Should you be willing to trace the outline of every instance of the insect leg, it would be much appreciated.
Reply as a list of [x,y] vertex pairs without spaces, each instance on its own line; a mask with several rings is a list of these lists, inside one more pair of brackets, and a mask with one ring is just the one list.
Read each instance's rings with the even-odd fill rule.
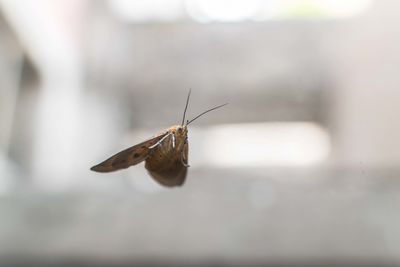
[[174,133],[172,133],[172,145],[174,149],[175,147],[176,137]]
[[160,145],[161,143],[162,145],[162,143],[165,139],[171,135],[171,133],[166,135],[155,144],[149,147],[149,149],[152,149]]
[[184,153],[182,150],[181,157],[181,161],[182,165],[186,167],[190,167],[190,165],[186,163],[185,164]]

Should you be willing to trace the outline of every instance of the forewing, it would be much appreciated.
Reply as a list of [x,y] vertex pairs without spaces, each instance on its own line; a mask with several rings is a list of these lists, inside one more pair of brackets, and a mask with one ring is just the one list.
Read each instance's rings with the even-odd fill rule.
[[155,137],[124,150],[118,153],[101,163],[92,167],[91,170],[98,172],[111,172],[119,170],[124,169],[137,164],[141,162],[147,158],[153,146],[164,137],[167,133],[165,132]]

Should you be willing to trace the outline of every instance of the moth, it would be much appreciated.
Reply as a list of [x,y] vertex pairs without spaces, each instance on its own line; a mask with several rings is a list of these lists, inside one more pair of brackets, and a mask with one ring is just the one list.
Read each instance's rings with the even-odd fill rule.
[[191,91],[189,91],[186,102],[181,125],[175,125],[167,129],[153,137],[147,140],[122,151],[112,156],[99,164],[92,167],[90,170],[103,173],[111,172],[127,168],[145,161],[145,167],[153,178],[161,185],[169,187],[179,186],[183,185],[187,174],[188,164],[188,153],[189,149],[188,138],[188,125],[203,115],[209,112],[227,105],[228,103],[223,104],[207,110],[198,115],[194,118],[185,122],[186,113],[189,102]]

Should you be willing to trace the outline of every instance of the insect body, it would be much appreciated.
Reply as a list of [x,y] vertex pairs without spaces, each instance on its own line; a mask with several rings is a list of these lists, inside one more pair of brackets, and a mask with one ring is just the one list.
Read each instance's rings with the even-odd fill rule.
[[171,127],[150,139],[122,151],[118,153],[101,163],[92,167],[91,170],[98,172],[110,172],[130,167],[139,163],[145,160],[145,167],[153,178],[162,185],[170,187],[177,186],[181,186],[184,182],[186,177],[188,165],[188,125],[195,120],[206,113],[226,105],[226,104],[215,107],[204,112],[197,116],[193,119],[185,122],[185,116],[190,96],[189,90],[183,117],[182,124]]

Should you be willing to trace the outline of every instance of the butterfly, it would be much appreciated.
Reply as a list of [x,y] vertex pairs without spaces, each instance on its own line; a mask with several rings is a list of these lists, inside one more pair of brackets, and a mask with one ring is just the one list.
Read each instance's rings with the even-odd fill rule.
[[223,104],[207,110],[198,115],[194,118],[185,122],[186,113],[189,102],[191,91],[189,91],[186,102],[181,125],[175,125],[147,140],[122,151],[112,156],[106,160],[91,168],[92,171],[104,173],[111,172],[127,168],[145,161],[145,167],[153,178],[160,184],[168,187],[181,186],[185,182],[188,166],[188,153],[189,149],[188,138],[188,125],[203,115],[209,112],[227,105],[228,103]]

